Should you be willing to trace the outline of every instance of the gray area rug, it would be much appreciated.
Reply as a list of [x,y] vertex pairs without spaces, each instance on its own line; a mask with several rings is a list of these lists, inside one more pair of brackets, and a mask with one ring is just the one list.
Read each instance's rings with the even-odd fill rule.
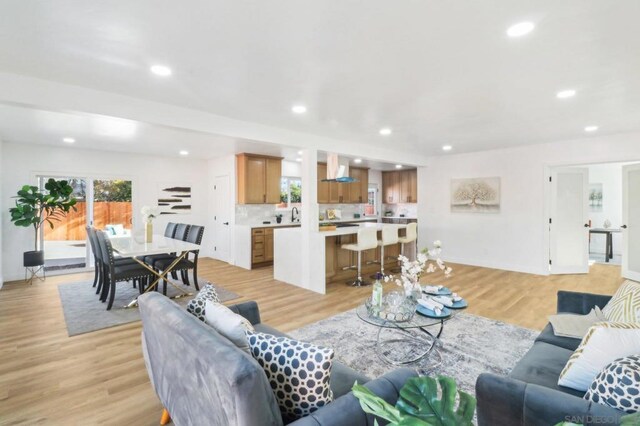
[[[139,295],[139,290],[132,287],[131,283],[124,282],[118,283],[114,303],[111,310],[106,310],[107,304],[100,302],[99,296],[94,293],[96,289],[92,286],[93,280],[58,285],[58,288],[69,336],[73,336],[140,320],[138,307],[127,309],[123,307]],[[214,284],[222,303],[239,297],[239,295]],[[179,298],[174,301],[184,307],[194,296]],[[173,296],[179,294],[178,290],[168,285],[167,296]],[[195,287],[179,284],[181,288],[188,292],[197,293]],[[199,280],[200,289],[208,282],[204,280]]]
[[[444,375],[455,379],[460,389],[475,396],[475,382],[479,374],[486,372],[502,375],[508,374],[518,361],[531,347],[539,332],[470,314],[460,313],[445,324],[438,349],[425,358],[407,367],[417,369],[420,374],[433,376]],[[378,356],[375,349],[378,327],[364,322],[357,317],[355,310],[352,310],[287,333],[299,340],[333,348],[337,359],[354,369],[363,373],[372,378],[380,376],[398,367],[386,364]],[[406,349],[399,345],[398,351]]]

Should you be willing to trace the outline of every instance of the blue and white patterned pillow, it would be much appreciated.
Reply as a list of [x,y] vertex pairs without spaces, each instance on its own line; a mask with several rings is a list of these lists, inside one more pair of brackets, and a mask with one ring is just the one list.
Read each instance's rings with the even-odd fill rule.
[[209,283],[204,286],[194,298],[187,304],[186,309],[188,312],[195,316],[202,321],[205,322],[205,305],[207,301],[211,301],[216,303],[220,303],[220,300],[217,294],[216,288],[211,284]]
[[332,401],[333,394],[330,388],[330,375],[334,353],[332,349],[317,346],[283,337],[278,337],[264,333],[253,333],[247,332],[251,352],[253,356],[263,368],[266,374],[274,393],[285,422],[289,422],[306,416]]
[[584,396],[584,399],[590,401],[615,408],[630,413],[635,413],[640,411],[640,355],[633,355],[618,359],[608,365],[597,375]]

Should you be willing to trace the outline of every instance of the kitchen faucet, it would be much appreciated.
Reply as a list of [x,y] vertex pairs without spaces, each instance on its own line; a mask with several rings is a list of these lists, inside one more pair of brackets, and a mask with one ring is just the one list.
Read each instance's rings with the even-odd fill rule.
[[[297,207],[294,206],[291,211],[291,221],[292,223],[295,222],[296,218],[296,214],[299,215],[299,211]],[[295,215],[294,213],[295,211]]]

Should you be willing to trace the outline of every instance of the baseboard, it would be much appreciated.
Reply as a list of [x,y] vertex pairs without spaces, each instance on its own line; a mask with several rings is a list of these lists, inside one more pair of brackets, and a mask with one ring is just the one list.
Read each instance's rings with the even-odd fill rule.
[[[442,257],[443,261],[447,262],[480,267],[503,270],[507,271],[539,275],[549,275],[548,269],[544,268],[536,268],[529,265],[516,265],[505,262],[493,262],[495,261],[487,262],[479,262],[476,260],[464,258],[450,257]],[[455,267],[454,272],[455,274]]]

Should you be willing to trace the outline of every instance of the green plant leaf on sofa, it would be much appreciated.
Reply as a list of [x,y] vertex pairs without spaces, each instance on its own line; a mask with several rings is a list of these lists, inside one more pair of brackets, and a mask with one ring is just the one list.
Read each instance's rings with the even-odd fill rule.
[[[398,426],[462,426],[471,425],[476,406],[476,399],[468,394],[458,390],[454,380],[440,375],[437,380],[430,377],[415,377],[408,380],[400,391],[400,396],[395,407],[378,397],[365,387],[355,384],[352,393],[359,399],[361,407],[366,412],[387,420],[390,424]],[[460,400],[457,410],[455,406],[457,394]],[[440,399],[438,393],[438,383],[442,392]]]
[[621,420],[620,426],[636,426],[640,424],[640,412],[636,412],[636,413],[623,416]]

